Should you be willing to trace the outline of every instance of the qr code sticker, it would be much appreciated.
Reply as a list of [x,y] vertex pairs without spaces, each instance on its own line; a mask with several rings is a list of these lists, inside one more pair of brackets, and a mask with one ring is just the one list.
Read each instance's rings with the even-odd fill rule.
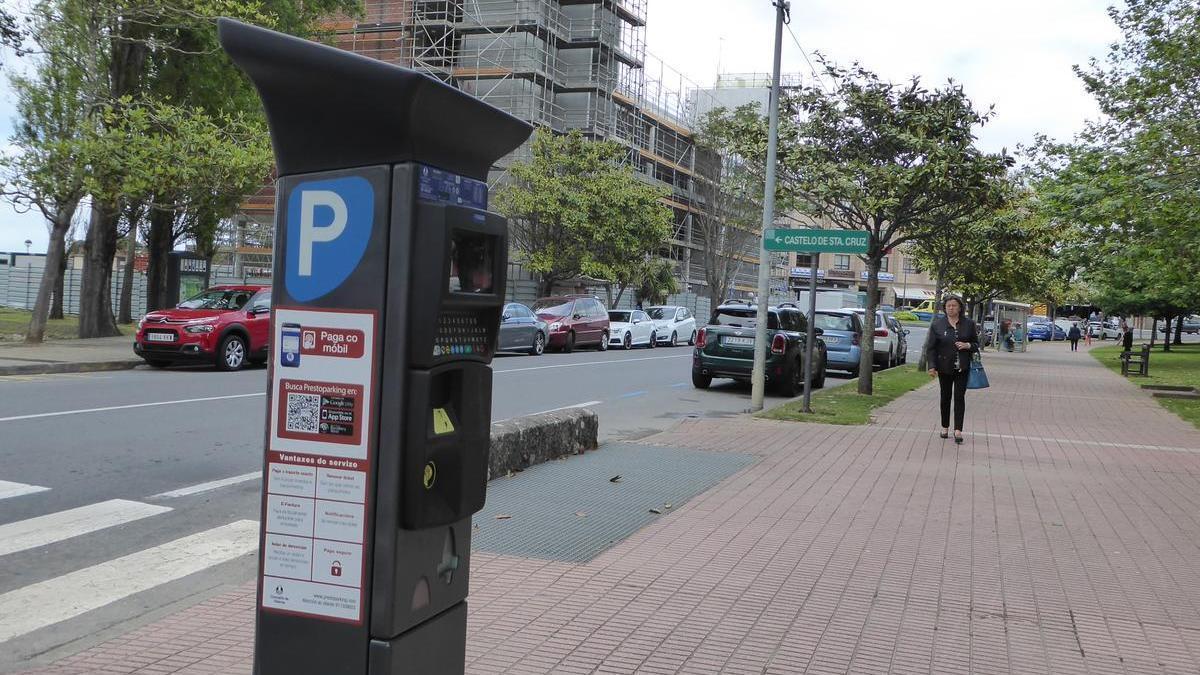
[[286,416],[286,430],[290,432],[307,433],[318,433],[321,399],[320,395],[293,393],[288,393]]

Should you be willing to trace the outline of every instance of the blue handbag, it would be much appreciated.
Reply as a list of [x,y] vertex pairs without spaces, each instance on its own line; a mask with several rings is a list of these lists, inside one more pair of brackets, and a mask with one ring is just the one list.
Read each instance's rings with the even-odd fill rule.
[[990,387],[989,382],[981,360],[979,355],[975,354],[970,362],[967,385],[967,389],[981,389]]

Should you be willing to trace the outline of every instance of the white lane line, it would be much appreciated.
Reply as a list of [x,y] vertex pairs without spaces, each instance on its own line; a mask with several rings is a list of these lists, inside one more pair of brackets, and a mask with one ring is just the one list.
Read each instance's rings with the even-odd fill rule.
[[237,476],[203,483],[153,495],[150,499],[167,499],[183,497],[210,491],[260,478],[262,474],[261,470]]
[[0,596],[0,613],[5,619],[0,625],[0,643],[72,618],[138,593],[254,552],[258,545],[258,522],[250,520],[242,520],[183,538],[11,591]]
[[653,360],[666,360],[678,358],[690,358],[691,353],[661,357],[649,357],[622,359],[617,359],[609,361],[599,361],[576,363],[560,364],[522,368],[517,368],[501,370],[494,370],[494,374],[498,375],[508,373],[542,370],[546,369],[567,368],[581,367],[599,365],[620,365],[626,363]]
[[601,404],[603,401],[596,400],[565,406],[530,414],[534,415],[578,408],[586,408],[592,406]]
[[0,500],[46,491],[50,489],[46,487],[0,480]]
[[[580,408],[585,408],[604,403],[598,400],[593,401],[590,401],[537,412],[523,414],[518,416],[530,416],[543,414],[565,410]],[[492,424],[508,421],[515,418],[510,418],[499,420],[494,420]]]
[[43,546],[110,527],[171,511],[172,508],[119,499],[115,499],[11,523],[0,526],[0,556]]
[[0,417],[0,422],[7,422],[79,414],[162,406],[191,403],[265,396],[265,392],[218,396],[142,403],[94,408],[60,411],[4,417]]

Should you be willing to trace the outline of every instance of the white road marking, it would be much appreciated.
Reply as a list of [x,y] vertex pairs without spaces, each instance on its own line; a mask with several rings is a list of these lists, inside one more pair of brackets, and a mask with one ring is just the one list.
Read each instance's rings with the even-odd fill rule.
[[262,474],[261,470],[249,473],[218,480],[211,481],[153,495],[150,499],[167,499],[183,497],[210,491],[260,478]]
[[138,593],[254,552],[258,545],[258,522],[243,520],[183,538],[11,591],[0,596],[0,615],[6,619],[0,625],[0,643],[72,618]]
[[692,354],[688,353],[662,357],[647,357],[624,359],[616,359],[607,361],[559,364],[500,370],[494,370],[494,374],[498,375],[507,373],[542,370],[546,369],[567,368],[591,366],[596,365],[618,365],[632,362],[654,360],[664,360],[678,358],[690,358]]
[[[557,408],[519,415],[520,416],[530,416],[543,414],[571,409],[581,408],[585,408],[596,405],[602,404],[602,401],[596,400],[565,406]],[[501,420],[494,420],[492,424],[508,421],[515,418],[506,418]]]
[[570,405],[529,414],[534,415],[547,413],[579,408],[586,408],[595,405],[599,405],[603,401],[595,400],[591,401]]
[[172,508],[119,499],[107,501],[0,525],[0,556],[43,546],[114,526],[171,511]]
[[154,407],[190,403],[223,400],[265,396],[265,392],[219,396],[142,403],[84,409],[80,409],[4,417],[0,417],[0,422],[5,422],[54,417],[59,416],[120,410],[148,407]]
[[50,489],[46,487],[0,480],[0,499],[5,499],[46,491]]

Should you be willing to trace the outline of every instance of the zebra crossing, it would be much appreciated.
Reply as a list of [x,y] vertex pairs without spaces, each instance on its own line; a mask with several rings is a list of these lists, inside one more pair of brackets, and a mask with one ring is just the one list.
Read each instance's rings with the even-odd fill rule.
[[[0,587],[0,651],[21,644],[22,636],[71,620],[143,592],[166,587],[173,582],[254,553],[258,543],[258,521],[250,519],[238,519],[190,533],[176,530],[174,523],[161,520],[175,517],[183,523],[182,512],[187,510],[186,497],[211,494],[219,490],[245,484],[258,477],[257,472],[185,487],[147,497],[142,501],[126,499],[108,499],[68,509],[59,510],[0,525],[0,570],[15,573],[16,578],[37,577],[38,562],[82,558],[79,568],[11,588]],[[101,537],[119,547],[127,540],[138,541],[139,527],[154,524],[166,535],[165,540],[97,562],[68,548],[89,537]],[[4,506],[46,495],[51,487],[0,480],[0,523],[4,522]],[[19,559],[25,570],[15,571],[14,559]]]

